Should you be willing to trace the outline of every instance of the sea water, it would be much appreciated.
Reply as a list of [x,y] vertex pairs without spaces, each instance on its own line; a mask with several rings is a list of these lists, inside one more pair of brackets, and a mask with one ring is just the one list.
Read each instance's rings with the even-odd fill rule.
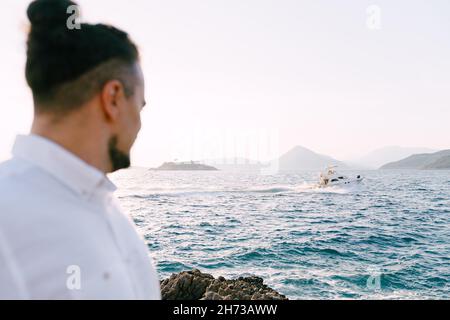
[[317,181],[317,172],[286,173],[271,175],[217,171],[178,171],[165,172],[133,167],[114,174],[111,178],[119,187],[117,194],[123,208],[130,213],[144,238],[161,279],[173,273],[196,268],[216,276],[222,275],[228,278],[250,275],[260,276],[271,287],[293,299],[450,299],[450,171],[379,171],[345,172],[346,176],[361,174],[366,178],[361,185],[351,188],[316,189],[313,184]]

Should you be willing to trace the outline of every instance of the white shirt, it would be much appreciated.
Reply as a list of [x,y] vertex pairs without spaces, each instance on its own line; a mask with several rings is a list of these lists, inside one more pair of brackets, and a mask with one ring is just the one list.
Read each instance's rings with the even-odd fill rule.
[[0,299],[161,299],[158,277],[148,255],[148,250],[130,218],[122,213],[113,194],[116,188],[104,174],[55,143],[37,135],[17,136],[13,151],[13,158],[0,165]]

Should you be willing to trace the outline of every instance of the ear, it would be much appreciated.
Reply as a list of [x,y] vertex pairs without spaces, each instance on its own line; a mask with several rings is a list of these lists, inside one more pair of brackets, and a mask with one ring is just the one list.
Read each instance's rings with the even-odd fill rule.
[[102,108],[104,113],[107,120],[114,121],[119,117],[120,112],[119,107],[120,103],[124,98],[124,90],[123,86],[121,82],[117,80],[111,80],[104,85],[100,96]]

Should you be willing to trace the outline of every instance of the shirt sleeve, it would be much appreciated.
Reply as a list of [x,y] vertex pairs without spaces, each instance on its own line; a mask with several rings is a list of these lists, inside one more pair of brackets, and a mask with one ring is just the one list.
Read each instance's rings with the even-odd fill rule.
[[20,271],[17,266],[10,251],[8,243],[6,238],[0,229],[0,300],[12,300],[27,299],[29,298],[26,289],[23,279],[20,275]]

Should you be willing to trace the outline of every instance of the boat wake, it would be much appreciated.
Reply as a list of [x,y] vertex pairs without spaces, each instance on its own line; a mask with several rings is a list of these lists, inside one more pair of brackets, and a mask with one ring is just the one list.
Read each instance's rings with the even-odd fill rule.
[[294,188],[290,186],[285,186],[275,185],[273,186],[263,186],[255,188],[253,188],[245,190],[241,190],[240,192],[244,192],[263,193],[288,193],[295,192],[295,188]]
[[329,194],[327,193],[336,194],[345,194],[354,193],[362,190],[362,185],[342,186],[332,186],[325,188],[320,187],[316,184],[306,184],[297,188],[296,191],[299,193],[320,193]]
[[348,194],[357,192],[361,190],[361,185],[345,186],[332,186],[325,188],[320,188],[317,184],[304,182],[303,184],[297,185],[263,185],[258,187],[244,188],[238,188],[222,189],[219,187],[214,188],[213,186],[204,189],[179,187],[175,188],[149,188],[139,195],[134,194],[128,196],[140,198],[150,198],[162,196],[173,197],[205,196],[216,196],[222,194],[255,194],[268,195],[272,194],[283,195],[288,195],[306,193],[335,194]]
[[347,185],[348,186],[339,185],[327,187],[325,188],[321,187],[316,183],[310,183],[304,182],[303,184],[295,186],[282,186],[278,185],[272,186],[267,186],[245,190],[241,190],[240,192],[268,193],[328,193],[345,194],[357,192],[361,191],[363,188],[363,184]]

